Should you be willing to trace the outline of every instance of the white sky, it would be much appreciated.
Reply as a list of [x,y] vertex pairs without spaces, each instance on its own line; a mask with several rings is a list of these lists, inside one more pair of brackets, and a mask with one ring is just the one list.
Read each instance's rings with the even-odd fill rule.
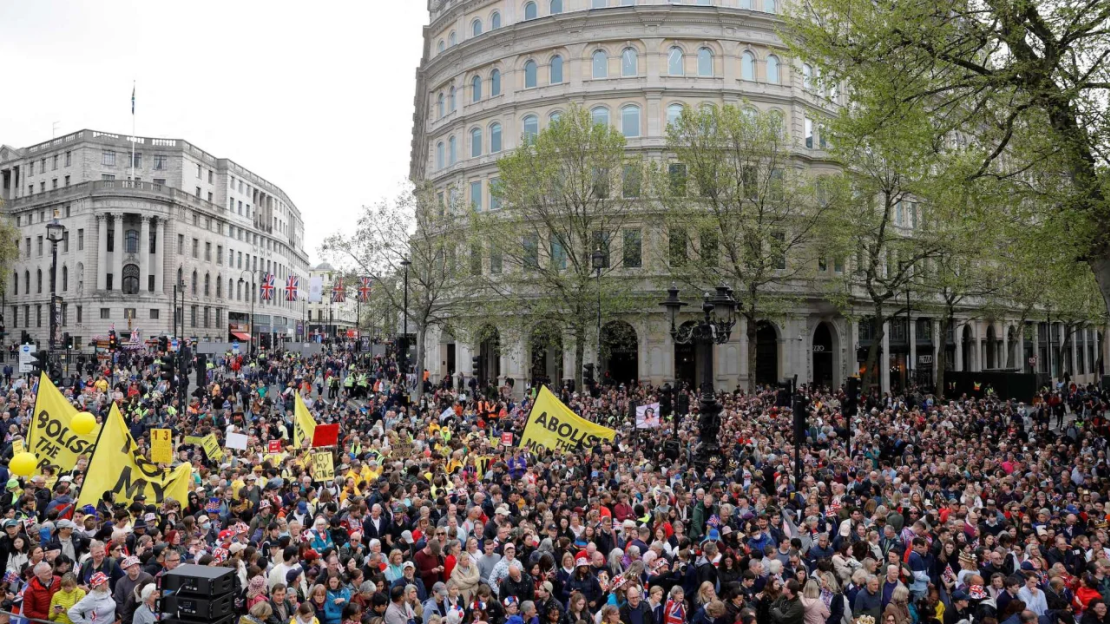
[[415,75],[422,49],[422,27],[427,23],[426,0],[355,0],[311,2],[237,0],[168,2],[153,0],[0,0],[0,143],[22,148],[51,138],[55,121],[59,135],[85,128],[129,134],[132,80],[137,81],[137,135],[185,139],[218,157],[232,159],[284,189],[300,209],[306,225],[306,249],[313,263],[320,261],[319,245],[326,236],[355,220],[360,207],[397,194],[408,175]]

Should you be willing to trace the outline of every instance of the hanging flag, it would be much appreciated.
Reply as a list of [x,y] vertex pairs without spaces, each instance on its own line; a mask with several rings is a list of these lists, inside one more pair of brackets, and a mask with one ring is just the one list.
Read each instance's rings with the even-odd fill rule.
[[287,282],[285,288],[286,301],[293,302],[298,301],[299,276],[291,275],[287,278]]
[[133,89],[131,101],[132,107],[132,115],[135,115],[136,109],[136,95],[135,84],[133,81]]
[[339,276],[334,283],[332,290],[331,299],[332,303],[340,303],[345,302],[345,297],[346,293],[343,282],[343,279]]
[[272,301],[275,293],[275,277],[273,273],[267,273],[262,276],[260,291],[260,297],[261,301]]
[[371,291],[371,277],[360,277],[360,285],[358,289],[358,301],[364,303],[368,303]]

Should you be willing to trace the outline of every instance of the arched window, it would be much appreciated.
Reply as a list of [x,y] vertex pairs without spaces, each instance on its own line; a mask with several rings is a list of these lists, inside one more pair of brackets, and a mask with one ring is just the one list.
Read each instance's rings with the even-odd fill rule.
[[562,118],[562,112],[557,110],[549,114],[549,122],[555,122]]
[[139,231],[134,229],[128,229],[125,234],[125,253],[136,254],[139,252]]
[[445,165],[445,158],[444,143],[441,141],[437,143],[436,150],[436,169],[438,170],[442,169]]
[[711,77],[714,75],[713,66],[713,56],[711,50],[703,47],[698,50],[698,75],[701,77]]
[[445,50],[445,44],[444,40],[440,39],[437,45],[437,52],[442,54]]
[[753,55],[749,52],[744,52],[741,57],[741,76],[742,80],[753,81],[755,80],[755,60]]
[[455,31],[450,31],[448,39],[448,43],[449,47],[454,47],[457,43],[457,37]]
[[554,15],[559,14],[563,12],[563,0],[550,0],[550,14]]
[[492,97],[500,95],[501,87],[501,75],[499,70],[495,69],[491,72],[490,81],[490,96]]
[[206,273],[204,280],[204,284],[203,295],[207,297],[210,295],[210,284],[211,280],[210,278],[210,274]]
[[776,0],[764,0],[764,8],[766,12],[771,13],[776,13],[777,11]]
[[481,101],[482,97],[482,78],[479,76],[473,76],[471,85],[472,93],[472,102],[477,102]]
[[122,276],[122,290],[124,294],[138,294],[139,290],[140,270],[138,266],[134,264],[128,264],[123,267]]
[[41,269],[37,269],[36,276],[36,290],[37,294],[41,294],[43,286],[43,274]]
[[558,54],[551,59],[550,68],[550,84],[558,84],[563,82],[563,59]]
[[62,271],[62,291],[64,292],[68,291],[68,266],[63,266]]
[[524,9],[524,20],[532,20],[538,18],[538,11],[536,3],[530,1],[525,4]]
[[766,64],[767,81],[772,84],[780,84],[781,80],[780,75],[779,60],[776,56],[772,55],[767,57]]
[[539,130],[538,117],[534,115],[526,115],[522,121],[523,135],[525,143],[532,141],[538,134]]
[[806,90],[812,89],[813,83],[813,72],[812,67],[808,64],[803,64],[802,70],[803,76],[803,85]]
[[454,86],[450,87],[448,99],[449,112],[454,112],[456,109],[456,90]]
[[438,117],[441,118],[445,115],[446,111],[445,104],[445,95],[441,92],[437,96]]
[[591,110],[592,121],[594,125],[599,125],[610,126],[610,121],[608,109],[602,106],[598,106]]
[[594,79],[600,79],[607,78],[608,70],[608,57],[606,52],[602,50],[598,50],[593,53],[592,60],[592,75]]
[[490,153],[499,153],[502,149],[502,129],[500,123],[495,122],[490,127]]
[[17,271],[13,271],[13,290],[14,294],[19,295],[19,275]]
[[198,294],[198,274],[196,270],[192,271],[191,290],[191,294],[195,296]]
[[784,122],[784,116],[781,110],[774,109],[770,111],[770,113],[772,126],[777,128],[777,132],[780,138],[786,138],[786,126]]
[[25,270],[24,276],[25,290],[25,294],[31,294],[31,285],[30,274],[28,270]]
[[491,14],[490,23],[490,27],[492,31],[501,27],[501,18],[500,13],[496,11]]
[[636,137],[640,136],[640,108],[635,105],[626,105],[621,110],[622,134],[626,137]]
[[526,62],[524,69],[525,77],[525,88],[533,88],[537,86],[537,65],[534,61],[530,60]]
[[456,164],[457,160],[456,140],[454,136],[451,136],[448,141],[448,164],[452,165]]
[[638,75],[638,52],[633,48],[629,47],[624,49],[622,52],[622,76],[627,77],[634,77]]
[[675,103],[667,106],[667,124],[670,125],[675,123],[680,117],[684,109],[683,104]]
[[222,298],[223,296],[222,279],[217,277],[216,284],[216,298]]
[[480,128],[475,128],[470,131],[471,151],[471,157],[473,158],[481,156],[482,150],[482,134]]
[[480,36],[483,32],[482,22],[481,19],[475,19],[472,23],[472,36],[476,37]]
[[674,76],[684,76],[684,54],[680,47],[675,46],[670,49],[668,56],[668,74]]

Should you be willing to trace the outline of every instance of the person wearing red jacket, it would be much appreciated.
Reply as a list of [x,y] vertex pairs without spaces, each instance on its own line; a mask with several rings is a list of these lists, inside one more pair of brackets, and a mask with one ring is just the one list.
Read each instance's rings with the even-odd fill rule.
[[48,620],[50,616],[50,604],[54,594],[59,591],[61,584],[60,577],[54,575],[52,565],[40,561],[33,570],[34,575],[24,591],[23,602],[23,615],[29,618],[41,620]]

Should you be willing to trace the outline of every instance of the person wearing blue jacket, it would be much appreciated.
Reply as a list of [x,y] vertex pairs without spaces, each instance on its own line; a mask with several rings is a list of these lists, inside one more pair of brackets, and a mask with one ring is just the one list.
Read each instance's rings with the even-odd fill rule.
[[342,579],[337,575],[330,575],[326,582],[326,599],[324,611],[324,624],[341,624],[342,619],[343,609],[349,604],[351,597],[350,589],[342,586]]

